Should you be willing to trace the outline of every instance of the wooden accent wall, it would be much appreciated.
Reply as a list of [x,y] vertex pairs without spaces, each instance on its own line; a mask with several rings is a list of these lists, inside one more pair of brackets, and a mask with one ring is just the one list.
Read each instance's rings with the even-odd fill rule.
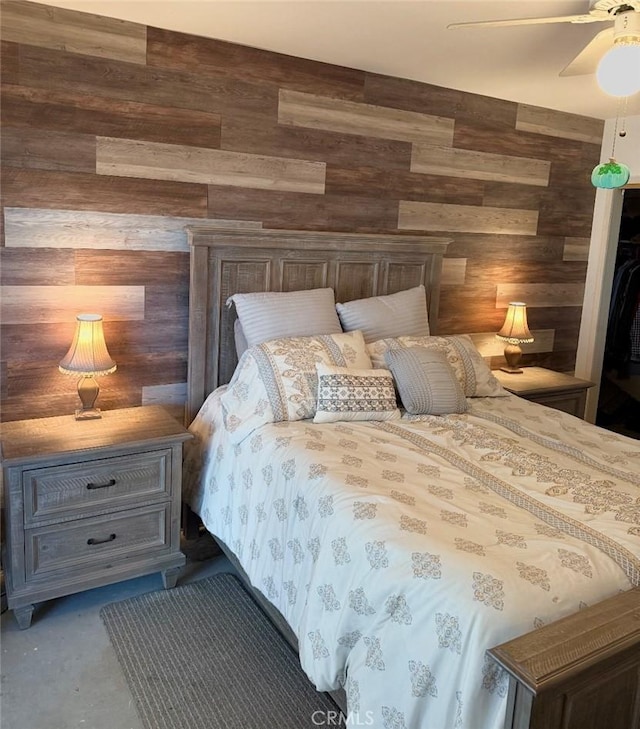
[[454,237],[443,270],[441,333],[470,333],[494,366],[501,362],[502,345],[494,339],[511,297],[527,301],[535,343],[526,346],[525,362],[566,370],[574,366],[594,198],[588,175],[599,158],[603,122],[415,82],[289,57],[223,42],[25,2],[2,2],[2,188],[3,198],[1,394],[3,420],[71,413],[76,403],[75,381],[56,370],[71,340],[75,314],[88,308],[104,314],[107,344],[119,367],[115,374],[100,379],[102,408],[114,408],[154,402],[180,409],[185,397],[188,300],[188,253],[184,226],[202,221],[257,227],[347,231],[429,233]]

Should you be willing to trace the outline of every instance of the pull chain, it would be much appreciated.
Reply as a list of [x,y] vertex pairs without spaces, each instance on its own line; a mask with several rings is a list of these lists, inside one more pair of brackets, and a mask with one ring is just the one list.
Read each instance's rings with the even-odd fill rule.
[[[612,146],[611,159],[615,159],[615,147],[618,136],[622,138],[626,137],[626,117],[628,97],[620,97],[618,103],[618,108],[615,122]],[[618,125],[621,121],[621,128],[618,132]]]
[[627,97],[621,97],[618,102],[617,113],[615,119],[612,144],[611,155],[608,162],[596,165],[591,174],[591,182],[594,187],[598,188],[613,189],[623,187],[628,181],[630,177],[630,171],[627,165],[620,163],[615,160],[615,156],[616,142],[619,135],[623,139],[626,135],[626,125]]

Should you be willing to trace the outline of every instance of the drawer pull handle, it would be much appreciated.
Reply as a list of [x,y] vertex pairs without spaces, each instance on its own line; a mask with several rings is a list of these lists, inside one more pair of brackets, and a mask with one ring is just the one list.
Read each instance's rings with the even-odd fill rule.
[[112,478],[108,482],[100,484],[92,483],[92,482],[87,484],[86,488],[90,490],[105,488],[112,486],[116,484],[116,480]]
[[92,538],[88,539],[87,542],[88,545],[96,545],[105,543],[113,541],[116,539],[116,534],[112,532],[108,537],[100,539]]

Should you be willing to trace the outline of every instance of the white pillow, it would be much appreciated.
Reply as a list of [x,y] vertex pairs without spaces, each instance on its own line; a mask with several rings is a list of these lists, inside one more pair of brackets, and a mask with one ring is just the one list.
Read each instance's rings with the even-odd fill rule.
[[246,342],[249,348],[266,341],[278,338],[309,336],[320,334],[340,333],[342,329],[335,308],[335,297],[333,289],[329,288],[287,292],[263,292],[240,294],[235,294],[227,299],[227,304],[234,303]]
[[238,361],[244,353],[248,348],[248,344],[241,325],[240,320],[236,318],[234,325],[234,342]]
[[422,285],[393,294],[373,297],[337,304],[336,308],[344,331],[361,330],[367,343],[388,337],[411,336],[428,336],[430,332],[429,327],[425,287]]
[[314,417],[316,410],[317,391],[318,385],[316,363],[361,369],[370,369],[371,364],[361,331],[347,333],[272,340],[248,349],[242,357],[224,394],[220,397],[224,426],[233,443],[238,443],[258,427],[266,423],[300,420]]
[[316,367],[318,376],[318,395],[314,423],[326,423],[342,421],[387,420],[400,418],[400,412],[397,406],[393,379],[388,369],[353,369],[317,363]]
[[433,348],[442,352],[453,369],[466,397],[484,397],[507,396],[508,393],[494,376],[468,335],[459,335],[455,336],[409,337],[387,338],[367,345],[367,350],[372,361],[372,367],[386,367],[385,354],[389,349],[399,349],[409,347],[418,347]]

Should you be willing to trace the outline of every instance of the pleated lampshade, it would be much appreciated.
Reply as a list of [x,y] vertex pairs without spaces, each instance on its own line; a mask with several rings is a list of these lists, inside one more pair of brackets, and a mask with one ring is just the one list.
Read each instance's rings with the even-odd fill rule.
[[508,341],[533,343],[534,339],[528,327],[526,311],[526,304],[522,302],[510,302],[503,326],[496,336],[500,339]]
[[107,375],[115,371],[117,366],[109,354],[104,337],[102,316],[95,314],[78,314],[76,318],[76,328],[73,341],[66,355],[59,363],[59,370],[65,374],[77,374],[87,376]]
[[522,351],[520,347],[520,343],[529,343],[535,341],[528,327],[526,309],[526,304],[522,302],[510,302],[508,308],[504,323],[501,329],[496,335],[497,338],[506,342],[504,354],[506,365],[500,369],[512,374],[522,373],[519,363],[522,355]]

